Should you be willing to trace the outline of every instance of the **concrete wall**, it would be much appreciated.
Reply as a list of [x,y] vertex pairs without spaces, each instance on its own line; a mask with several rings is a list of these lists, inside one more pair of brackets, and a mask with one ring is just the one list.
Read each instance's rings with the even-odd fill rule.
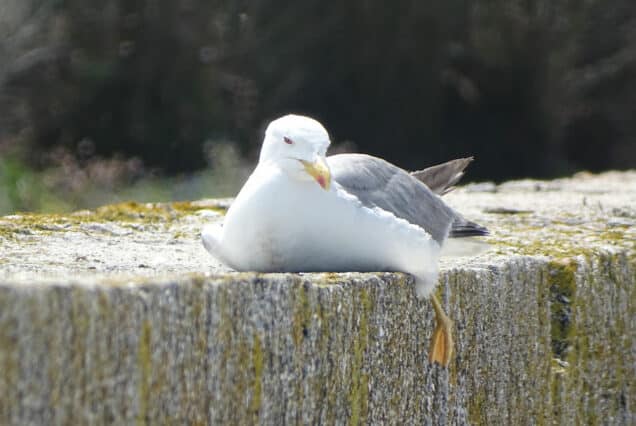
[[438,291],[455,325],[456,355],[448,370],[428,364],[427,353],[434,320],[429,302],[416,300],[410,276],[402,274],[257,274],[228,272],[206,255],[196,237],[202,223],[221,219],[226,202],[207,201],[166,205],[124,204],[66,216],[16,215],[0,219],[0,424],[405,424],[634,424],[636,397],[636,173],[613,173],[548,182],[517,181],[501,185],[468,186],[449,196],[449,203],[492,230],[491,251],[476,258],[444,260]]

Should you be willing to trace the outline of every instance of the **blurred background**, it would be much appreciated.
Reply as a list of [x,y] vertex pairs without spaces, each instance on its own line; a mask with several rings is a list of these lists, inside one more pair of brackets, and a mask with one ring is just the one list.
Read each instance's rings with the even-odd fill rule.
[[129,199],[140,201],[165,201],[234,195],[254,166],[266,122],[291,111],[314,116],[328,128],[337,150],[374,153],[408,169],[417,169],[456,157],[475,155],[466,180],[501,180],[523,177],[551,178],[583,170],[597,171],[636,167],[636,3],[632,0],[467,0],[381,2],[354,0],[344,2],[255,0],[0,0],[0,215],[18,211],[60,212]]

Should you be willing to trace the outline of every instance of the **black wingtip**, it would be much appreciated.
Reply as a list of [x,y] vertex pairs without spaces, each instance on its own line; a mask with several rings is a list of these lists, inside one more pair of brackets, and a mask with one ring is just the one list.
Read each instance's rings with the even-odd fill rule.
[[454,238],[461,238],[479,236],[485,236],[490,234],[489,230],[485,227],[478,224],[474,222],[468,221],[463,221],[459,222],[453,222],[449,235],[449,237]]

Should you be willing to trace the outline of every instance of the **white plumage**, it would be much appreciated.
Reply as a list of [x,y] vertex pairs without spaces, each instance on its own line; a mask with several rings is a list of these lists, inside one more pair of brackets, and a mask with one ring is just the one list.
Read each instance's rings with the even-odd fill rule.
[[[259,163],[227,212],[223,227],[205,227],[201,236],[207,250],[225,264],[238,271],[284,272],[337,271],[402,271],[415,275],[417,296],[428,296],[436,284],[441,244],[448,234],[454,221],[460,218],[423,184],[400,169],[374,157],[349,155],[324,158],[330,139],[323,126],[312,118],[289,115],[272,122],[267,129]],[[415,214],[428,215],[423,223],[432,228],[429,233],[419,223],[411,223],[405,219]],[[378,207],[385,202],[390,205],[409,203],[413,205],[386,209]],[[332,178],[327,163],[334,166],[340,173]],[[389,185],[394,185],[393,192],[381,190]],[[414,197],[420,193],[419,199],[403,200],[408,196]],[[387,173],[387,180],[377,179]],[[343,184],[338,183],[341,175]]]

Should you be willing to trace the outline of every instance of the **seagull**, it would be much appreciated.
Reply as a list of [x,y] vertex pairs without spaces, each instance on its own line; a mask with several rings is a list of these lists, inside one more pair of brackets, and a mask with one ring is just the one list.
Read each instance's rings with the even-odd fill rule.
[[472,158],[459,159],[416,172],[410,173],[382,159],[364,154],[342,154],[326,157],[330,141],[328,133],[321,123],[309,117],[297,115],[286,115],[271,122],[267,127],[257,166],[229,208],[222,225],[207,225],[202,231],[202,244],[218,260],[237,271],[280,272],[298,272],[397,271],[409,273],[414,277],[416,295],[420,298],[430,297],[435,313],[436,325],[432,338],[429,360],[447,367],[453,354],[452,322],[444,312],[433,291],[438,279],[438,260],[443,251],[451,255],[470,255],[483,251],[483,245],[463,238],[487,235],[487,229],[467,220],[441,200],[439,196],[451,190]]

